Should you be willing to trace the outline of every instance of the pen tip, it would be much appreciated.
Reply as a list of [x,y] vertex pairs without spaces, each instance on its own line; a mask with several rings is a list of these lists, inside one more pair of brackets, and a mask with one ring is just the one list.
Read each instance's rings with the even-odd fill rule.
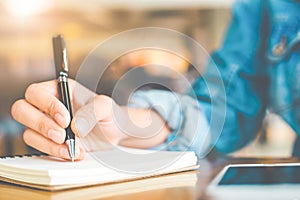
[[75,140],[73,139],[68,140],[66,141],[69,153],[69,155],[71,159],[72,162],[74,162],[75,158]]

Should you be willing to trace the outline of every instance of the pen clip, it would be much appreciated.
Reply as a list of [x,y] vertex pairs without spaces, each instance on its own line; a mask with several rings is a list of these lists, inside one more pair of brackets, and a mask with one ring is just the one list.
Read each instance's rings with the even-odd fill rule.
[[62,57],[63,58],[62,61],[62,67],[64,71],[68,72],[68,60],[66,47],[64,45],[62,53],[63,54]]
[[56,72],[56,76],[59,77],[61,72],[68,72],[69,69],[68,62],[67,52],[65,42],[62,36],[63,35],[57,35],[52,38],[53,46],[54,59]]

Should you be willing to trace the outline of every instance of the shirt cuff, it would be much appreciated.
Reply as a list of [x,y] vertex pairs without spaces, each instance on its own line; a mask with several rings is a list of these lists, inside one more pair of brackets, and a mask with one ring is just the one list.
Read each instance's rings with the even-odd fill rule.
[[210,138],[208,122],[202,109],[201,108],[201,103],[195,99],[188,95],[184,95],[168,91],[160,90],[150,90],[148,91],[137,91],[132,95],[128,104],[129,107],[138,108],[151,109],[158,113],[166,122],[172,132],[168,136],[164,144],[154,147],[154,149],[179,151],[193,151],[200,157],[205,157],[209,150]]

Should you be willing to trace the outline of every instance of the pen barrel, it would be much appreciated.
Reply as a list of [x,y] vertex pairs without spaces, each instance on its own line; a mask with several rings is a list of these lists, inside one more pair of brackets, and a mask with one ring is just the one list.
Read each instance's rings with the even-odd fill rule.
[[[68,77],[66,73],[62,72],[61,71],[58,81],[58,87],[59,97],[62,102],[68,110],[70,114],[70,117],[71,121],[73,117],[72,113],[71,100],[69,94],[69,90],[68,81],[67,77]],[[71,139],[75,139],[75,136],[72,130],[71,129],[71,122],[66,129],[66,136],[65,141]]]

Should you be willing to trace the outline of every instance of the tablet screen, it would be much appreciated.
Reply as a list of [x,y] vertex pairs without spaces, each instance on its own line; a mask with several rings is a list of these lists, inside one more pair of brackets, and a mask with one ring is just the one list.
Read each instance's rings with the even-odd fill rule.
[[300,166],[243,166],[241,167],[235,166],[233,167],[229,167],[220,181],[217,185],[258,185],[262,184],[262,185],[285,184],[300,184]]

